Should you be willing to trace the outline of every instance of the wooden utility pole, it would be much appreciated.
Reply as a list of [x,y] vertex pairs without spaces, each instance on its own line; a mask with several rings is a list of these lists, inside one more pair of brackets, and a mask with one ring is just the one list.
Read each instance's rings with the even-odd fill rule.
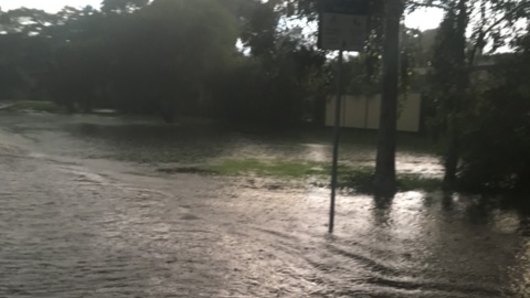
[[400,27],[400,23],[404,8],[403,0],[386,0],[384,6],[384,41],[382,94],[379,129],[374,187],[376,196],[389,197],[393,196],[397,192],[395,164],[396,142],[397,118],[397,109],[398,95],[400,43],[399,44]]

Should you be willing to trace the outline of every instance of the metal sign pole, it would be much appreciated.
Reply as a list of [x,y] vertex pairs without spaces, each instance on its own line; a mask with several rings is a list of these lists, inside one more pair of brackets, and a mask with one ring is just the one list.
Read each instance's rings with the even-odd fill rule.
[[342,73],[343,55],[344,43],[339,52],[338,62],[337,79],[337,96],[335,104],[335,116],[334,131],[333,154],[332,168],[331,183],[331,199],[330,204],[329,227],[329,234],[333,233],[334,228],[335,206],[336,197],[338,162],[338,155],[340,136],[341,115],[342,97]]
[[342,77],[343,51],[363,51],[365,44],[369,17],[373,9],[373,1],[361,0],[321,0],[320,5],[319,22],[318,47],[324,50],[339,50],[337,77],[337,99],[335,103],[335,117],[334,130],[333,153],[333,160],[331,178],[331,196],[329,222],[329,234],[333,233],[334,227],[335,205],[336,198],[338,162],[338,154],[340,135],[342,96]]

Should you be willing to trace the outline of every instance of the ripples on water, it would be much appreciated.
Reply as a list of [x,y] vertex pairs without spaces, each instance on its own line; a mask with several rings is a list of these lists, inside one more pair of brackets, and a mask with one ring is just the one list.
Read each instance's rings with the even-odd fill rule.
[[[523,208],[513,208],[492,200],[486,202],[477,197],[411,192],[398,194],[392,202],[374,201],[372,197],[343,195],[338,200],[335,236],[326,235],[328,191],[295,183],[271,180],[239,179],[194,175],[161,175],[142,165],[112,161],[109,154],[117,144],[134,156],[146,154],[142,148],[130,148],[132,135],[117,140],[106,136],[106,131],[85,131],[81,138],[72,133],[71,125],[15,120],[6,124],[17,133],[0,132],[0,201],[0,297],[375,297],[528,297],[530,293],[530,218]],[[321,144],[300,146],[286,145],[285,157],[316,147],[314,159],[328,157]],[[256,148],[264,152],[280,152],[281,144],[253,141],[246,136],[247,148]],[[180,144],[178,138],[170,141],[177,151],[190,150],[201,144]],[[230,145],[225,148],[215,148],[213,152],[230,152]]]

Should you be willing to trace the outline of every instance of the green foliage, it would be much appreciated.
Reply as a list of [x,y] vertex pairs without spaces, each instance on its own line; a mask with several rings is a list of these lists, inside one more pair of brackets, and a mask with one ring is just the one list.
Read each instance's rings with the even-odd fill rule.
[[34,36],[45,30],[49,25],[54,23],[58,20],[55,15],[47,13],[42,10],[24,8],[21,8],[5,12],[0,11],[0,29],[7,34],[20,34],[26,36]]
[[[281,28],[278,23],[282,16],[281,1],[237,0],[104,0],[101,11],[88,7],[81,9],[66,7],[55,15],[38,10],[22,9],[0,14],[0,26],[6,34],[0,35],[0,44],[3,50],[0,54],[0,95],[4,98],[49,98],[66,107],[72,112],[79,111],[89,112],[96,107],[114,108],[124,112],[158,114],[170,123],[179,115],[215,116],[239,122],[286,125],[324,114],[322,90],[326,74],[322,67],[325,62],[324,54],[306,43],[300,29]],[[240,55],[235,46],[238,39],[251,51],[251,55]]]
[[51,50],[50,45],[44,36],[39,33],[46,30],[48,24],[56,20],[55,16],[51,15],[39,10],[21,8],[7,12],[0,12],[0,32],[4,32],[0,36],[0,98],[27,98],[38,95],[39,82],[38,78],[43,75],[50,59]]
[[241,38],[245,45],[251,48],[252,53],[254,56],[273,55],[277,37],[277,27],[280,16],[275,9],[275,4],[273,0],[263,4],[251,1],[255,5],[247,11],[248,17],[244,23]]
[[[481,122],[477,118],[473,124],[469,119],[475,119],[474,114],[477,110],[482,110],[484,106],[492,106],[488,101],[488,96],[475,78],[481,76],[482,70],[475,68],[489,46],[490,54],[521,32],[516,29],[515,22],[521,19],[522,13],[530,8],[530,2],[526,0],[491,1],[487,0],[476,1],[464,0],[452,1],[420,1],[418,5],[431,6],[436,6],[445,10],[446,14],[438,32],[431,63],[432,67],[429,79],[429,100],[426,108],[430,113],[430,127],[434,134],[443,137],[445,152],[444,156],[445,176],[444,181],[449,188],[455,186],[459,170],[463,171],[460,178],[466,180],[465,184],[478,186],[488,179],[478,178],[478,173],[499,172],[491,163],[489,169],[485,168],[472,174],[468,167],[473,163],[473,156],[480,160],[483,152],[470,150],[469,138],[465,133],[469,130],[473,131],[472,125]],[[463,168],[458,168],[459,162],[464,155],[466,160]],[[497,107],[502,110],[509,110],[509,104]],[[478,118],[486,120],[485,116],[481,114]],[[499,179],[500,184],[507,184]],[[469,179],[475,175],[477,179]]]
[[324,65],[326,60],[323,52],[317,50],[312,46],[306,44],[300,28],[281,28],[278,24],[280,17],[275,1],[270,1],[266,3],[254,2],[246,7],[245,18],[243,18],[241,41],[250,51],[248,55],[244,55],[238,58],[235,64],[211,79],[214,86],[216,109],[222,117],[231,121],[250,124],[260,124],[277,127],[296,124],[309,119],[320,122],[319,118],[323,113],[324,96],[322,92],[326,83],[327,74]]
[[[306,44],[299,28],[292,29],[280,28],[278,23],[281,17],[281,1],[235,0],[155,0],[104,0],[101,11],[88,7],[81,9],[66,7],[57,14],[48,14],[42,11],[22,9],[0,14],[0,25],[6,34],[0,36],[0,44],[5,50],[0,55],[1,96],[5,98],[49,98],[65,106],[71,111],[90,111],[95,107],[115,108],[125,112],[158,114],[170,123],[179,115],[217,116],[239,122],[268,123],[286,125],[323,115],[323,97],[321,93],[326,74],[322,69],[325,59],[324,54]],[[251,55],[238,55],[235,45],[238,39],[251,50]]]
[[148,4],[150,0],[103,0],[102,5],[102,11],[109,13],[121,13],[130,12],[136,9],[142,8]]
[[325,168],[321,164],[317,163],[294,162],[286,161],[267,161],[261,160],[249,159],[247,160],[225,160],[218,164],[213,165],[209,167],[212,172],[223,175],[244,175],[252,173],[261,176],[272,176],[280,178],[301,178],[311,176],[321,176],[326,174]]
[[[291,161],[267,160],[247,159],[245,160],[224,160],[219,163],[191,169],[187,168],[190,172],[210,173],[219,175],[238,176],[251,174],[260,177],[271,177],[283,179],[303,179],[311,177],[321,181],[320,185],[325,184],[331,172],[330,164],[326,163]],[[342,188],[348,188],[359,193],[374,193],[373,180],[373,175],[374,169],[371,167],[364,167],[348,166],[341,164],[338,170],[339,178],[338,185]],[[420,175],[410,174],[398,174],[398,190],[403,191],[421,190],[424,191],[434,191],[441,188],[441,180],[437,178],[427,178]]]
[[498,66],[490,72],[490,76],[486,81],[481,83],[483,85],[473,103],[473,109],[469,114],[465,132],[462,139],[463,144],[461,178],[462,187],[474,190],[528,190],[530,178],[530,94],[529,90],[530,74],[530,46],[528,36],[521,41],[519,51],[499,58]]
[[204,85],[207,77],[223,68],[233,54],[237,35],[235,19],[218,1],[212,0],[188,1],[179,1],[157,0],[147,7],[121,20],[112,34],[113,38],[110,55],[113,62],[109,67],[109,74],[116,105],[128,111],[138,111],[159,113],[168,121],[172,121],[175,113],[184,114],[197,109],[199,94],[207,89]]
[[414,174],[398,174],[397,181],[398,179],[398,189],[401,191],[417,191],[419,190],[427,192],[433,192],[442,188],[442,180],[438,178],[432,178]]
[[[358,168],[340,177],[339,182],[339,186],[353,189],[355,192],[360,193],[372,194],[375,192],[373,174],[374,170],[371,168]],[[442,189],[442,180],[438,178],[430,178],[415,174],[406,174],[398,173],[396,177],[397,191],[407,192],[408,191],[422,191],[431,192]]]
[[436,135],[442,135],[449,139],[448,143],[459,137],[454,132],[461,129],[465,100],[469,83],[469,71],[468,62],[466,58],[466,32],[469,20],[465,1],[461,1],[463,7],[455,8],[448,11],[445,16],[436,34],[436,39],[433,46],[433,55],[430,62],[431,66],[430,71],[427,78],[428,86],[427,92],[429,101],[427,104],[429,112],[429,122],[431,131]]
[[318,98],[323,83],[321,66],[325,58],[318,52],[305,48],[296,50],[277,53],[267,65],[262,57],[243,58],[227,73],[222,74],[224,78],[215,78],[216,86],[216,99],[217,109],[222,112],[223,117],[233,121],[254,124],[265,124],[275,126],[281,126],[298,123],[306,117],[311,118],[315,112],[312,108]]

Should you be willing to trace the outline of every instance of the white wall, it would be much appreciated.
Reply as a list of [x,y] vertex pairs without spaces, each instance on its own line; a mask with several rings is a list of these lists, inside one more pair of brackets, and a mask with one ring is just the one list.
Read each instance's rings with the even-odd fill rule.
[[[381,100],[381,95],[375,95],[370,97],[362,95],[357,96],[345,95],[342,99],[342,106],[341,127],[373,129],[378,129],[379,125],[379,120]],[[421,99],[420,94],[414,93],[400,97],[398,108],[398,121],[397,126],[399,131],[418,132],[420,127]],[[334,117],[336,96],[328,99],[326,106],[326,126],[334,126]]]

